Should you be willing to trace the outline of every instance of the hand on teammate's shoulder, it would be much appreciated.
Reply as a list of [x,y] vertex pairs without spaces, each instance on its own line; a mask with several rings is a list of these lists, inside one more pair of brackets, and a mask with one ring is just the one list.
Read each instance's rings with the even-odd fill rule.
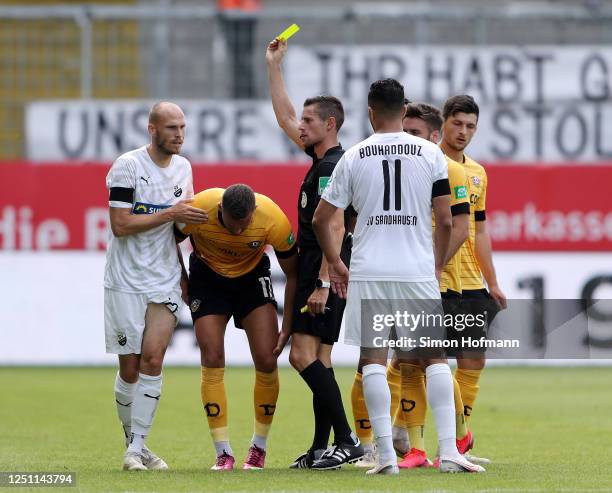
[[189,204],[193,203],[193,199],[187,199],[180,201],[170,208],[168,210],[173,221],[191,224],[200,224],[208,222],[208,216],[207,212]]

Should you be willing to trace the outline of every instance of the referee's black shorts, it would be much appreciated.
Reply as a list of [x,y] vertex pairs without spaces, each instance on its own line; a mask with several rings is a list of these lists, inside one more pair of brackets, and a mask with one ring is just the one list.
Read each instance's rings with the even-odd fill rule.
[[277,304],[275,300],[270,277],[270,259],[265,253],[255,268],[242,276],[231,278],[223,276],[214,271],[203,261],[192,252],[189,261],[189,305],[193,322],[202,316],[214,314],[228,315],[234,318],[234,323],[237,328],[243,328],[241,324],[242,319],[260,306],[270,303],[276,308]]
[[[322,259],[322,251],[318,248],[301,248],[298,253],[299,266],[296,293],[294,302],[293,323],[292,332],[309,334],[321,338],[321,343],[331,345],[338,341],[344,309],[346,304],[345,300],[341,299],[330,290],[326,306],[328,310],[324,314],[313,317],[308,313],[301,313],[301,308],[307,305],[307,300],[316,288],[315,284],[318,277]],[[344,240],[340,257],[348,268],[350,261],[350,240]]]

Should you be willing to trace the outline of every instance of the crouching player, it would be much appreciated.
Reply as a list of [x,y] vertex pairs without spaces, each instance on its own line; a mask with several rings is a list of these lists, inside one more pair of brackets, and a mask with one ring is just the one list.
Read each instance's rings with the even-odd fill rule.
[[276,356],[272,352],[279,342],[279,335],[275,301],[270,274],[270,261],[264,250],[267,245],[271,245],[287,280],[285,292],[285,312],[283,338],[290,326],[297,271],[297,258],[294,237],[289,220],[280,208],[268,197],[254,193],[250,186],[235,184],[226,189],[216,188],[203,191],[195,196],[193,206],[208,212],[208,223],[196,225],[178,225],[178,229],[185,235],[189,235],[194,249],[189,261],[189,301],[197,339],[201,353],[201,396],[217,455],[213,470],[233,470],[235,459],[229,440],[227,399],[224,382],[224,336],[228,320],[233,316],[235,326],[245,330],[256,370],[254,394],[255,429],[243,469],[260,469],[264,467],[267,438],[275,411],[279,388]]

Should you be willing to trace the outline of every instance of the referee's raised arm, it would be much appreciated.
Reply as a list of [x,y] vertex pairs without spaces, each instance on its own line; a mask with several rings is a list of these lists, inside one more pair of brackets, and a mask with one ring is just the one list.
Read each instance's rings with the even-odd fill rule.
[[301,149],[305,149],[305,144],[300,140],[299,121],[295,109],[289,98],[282,75],[281,62],[287,50],[287,41],[275,39],[268,46],[266,52],[266,60],[268,68],[269,88],[273,107],[278,124],[292,141]]

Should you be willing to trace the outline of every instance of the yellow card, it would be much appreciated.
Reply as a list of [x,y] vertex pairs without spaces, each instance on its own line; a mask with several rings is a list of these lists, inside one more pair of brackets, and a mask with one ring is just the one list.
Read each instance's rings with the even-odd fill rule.
[[285,41],[287,40],[301,29],[300,28],[297,24],[294,23],[286,29],[279,35],[278,34],[277,39],[283,40]]
[[[310,308],[308,305],[304,305],[300,310],[300,313],[305,314],[303,313],[308,313],[310,312]],[[331,310],[329,307],[325,307],[324,310],[326,312],[330,311]]]

